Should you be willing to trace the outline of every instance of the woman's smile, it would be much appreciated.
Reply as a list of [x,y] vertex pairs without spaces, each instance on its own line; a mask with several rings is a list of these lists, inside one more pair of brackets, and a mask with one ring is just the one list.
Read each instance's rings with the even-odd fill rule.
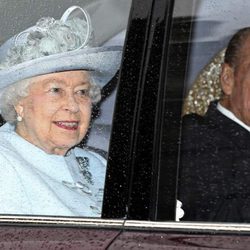
[[77,121],[56,121],[54,122],[53,122],[57,127],[68,130],[73,131],[77,130],[78,128],[79,122]]

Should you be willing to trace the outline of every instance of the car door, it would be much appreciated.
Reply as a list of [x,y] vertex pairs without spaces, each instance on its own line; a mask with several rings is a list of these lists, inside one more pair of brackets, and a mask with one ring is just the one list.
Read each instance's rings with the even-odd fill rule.
[[[208,59],[206,54],[211,51],[205,50],[209,44],[213,49],[214,41],[199,44],[204,48],[198,51],[196,56],[191,56],[190,52],[194,22],[197,6],[201,5],[204,11],[215,11],[217,4],[225,1],[213,1],[202,6],[205,1],[184,0],[132,0],[120,71],[110,84],[103,91],[104,96],[113,91],[117,86],[110,142],[109,143],[107,172],[102,218],[76,218],[35,216],[19,216],[1,215],[0,241],[3,249],[8,247],[29,249],[52,248],[60,247],[64,249],[117,249],[121,248],[148,249],[247,249],[249,240],[249,224],[231,224],[199,222],[176,222],[176,204],[178,184],[178,169],[182,110],[187,78],[191,82],[198,70],[190,71],[189,66],[191,59]],[[247,1],[241,1],[240,5],[243,9]],[[202,62],[194,63],[202,68]],[[215,17],[211,14],[212,24]],[[200,32],[204,31],[204,27],[200,27]],[[232,16],[237,15],[232,11]],[[206,24],[203,19],[201,24]]]
[[[161,249],[247,249],[249,240],[249,224],[212,222],[176,222],[178,215],[176,208],[178,185],[178,169],[180,158],[182,123],[182,117],[190,106],[186,106],[190,98],[188,94],[204,81],[208,86],[209,91],[202,105],[200,101],[196,108],[202,109],[212,98],[218,98],[218,86],[208,84],[218,82],[217,64],[221,63],[220,53],[225,47],[230,37],[234,31],[248,24],[244,10],[247,3],[243,1],[237,3],[222,1],[177,1],[134,1],[131,17],[133,26],[129,26],[122,70],[120,77],[120,91],[118,95],[113,131],[111,142],[109,168],[111,174],[106,187],[106,195],[112,189],[112,203],[104,204],[104,216],[117,217],[110,211],[112,207],[121,208],[116,213],[126,218],[122,232],[111,245],[110,249],[124,248]],[[128,186],[128,191],[123,187]],[[121,137],[117,131],[121,132]]]

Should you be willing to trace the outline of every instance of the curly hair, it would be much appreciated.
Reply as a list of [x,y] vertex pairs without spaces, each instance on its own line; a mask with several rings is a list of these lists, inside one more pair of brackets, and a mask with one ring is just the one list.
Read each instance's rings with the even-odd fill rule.
[[[29,86],[34,83],[33,79],[36,77],[32,77],[32,78],[22,80],[15,83],[1,90],[0,95],[0,109],[1,115],[5,121],[15,125],[16,121],[17,115],[15,108],[14,108],[20,100],[28,96],[29,94]],[[101,88],[97,85],[94,83],[93,79],[90,74],[89,80],[90,84],[89,95],[93,104],[97,103],[101,98]]]

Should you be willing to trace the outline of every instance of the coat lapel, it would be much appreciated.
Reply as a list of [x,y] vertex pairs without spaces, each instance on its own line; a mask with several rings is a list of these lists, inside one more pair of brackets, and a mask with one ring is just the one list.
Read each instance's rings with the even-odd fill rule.
[[221,113],[217,108],[217,102],[214,102],[210,104],[208,111],[206,114],[206,118],[208,119],[208,125],[214,126],[218,129],[220,133],[227,137],[228,141],[231,141],[233,144],[238,146],[238,148],[246,149],[250,149],[250,132],[240,125],[234,121],[230,119]]

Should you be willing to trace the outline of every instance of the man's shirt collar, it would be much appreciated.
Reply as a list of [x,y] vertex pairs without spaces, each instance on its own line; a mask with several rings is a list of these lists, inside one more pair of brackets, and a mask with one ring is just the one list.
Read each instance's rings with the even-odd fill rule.
[[230,111],[224,107],[218,102],[217,107],[218,110],[224,115],[230,119],[237,123],[241,126],[243,127],[250,132],[250,126],[247,125],[240,120]]

